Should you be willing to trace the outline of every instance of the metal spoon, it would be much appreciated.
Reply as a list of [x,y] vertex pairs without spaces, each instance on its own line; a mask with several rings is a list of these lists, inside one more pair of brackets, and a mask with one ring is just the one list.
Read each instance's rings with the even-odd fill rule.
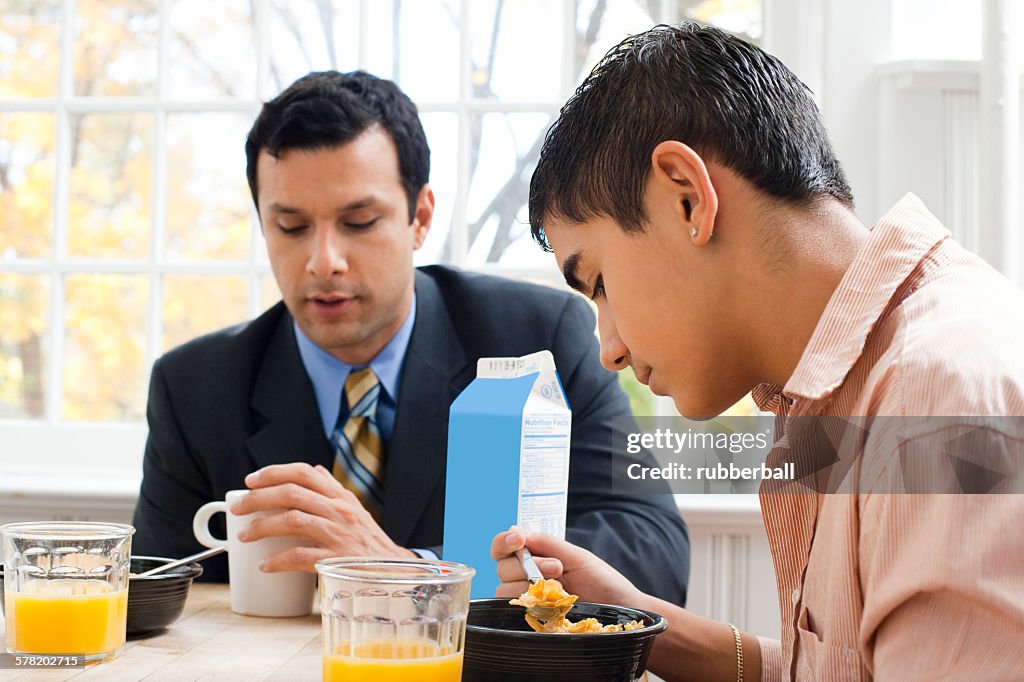
[[196,554],[180,559],[172,561],[139,574],[133,574],[129,577],[146,577],[186,564],[203,560],[218,555],[226,550],[226,546],[221,546],[205,550]]
[[543,580],[543,576],[536,564],[530,552],[525,546],[515,552],[525,573],[531,584]]

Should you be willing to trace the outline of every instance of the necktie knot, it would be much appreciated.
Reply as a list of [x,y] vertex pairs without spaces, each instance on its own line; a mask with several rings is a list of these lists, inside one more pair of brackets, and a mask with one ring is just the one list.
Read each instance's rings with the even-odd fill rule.
[[347,378],[345,384],[345,393],[349,410],[349,418],[375,416],[377,404],[381,389],[379,381],[372,369],[368,367],[363,369],[352,371]]

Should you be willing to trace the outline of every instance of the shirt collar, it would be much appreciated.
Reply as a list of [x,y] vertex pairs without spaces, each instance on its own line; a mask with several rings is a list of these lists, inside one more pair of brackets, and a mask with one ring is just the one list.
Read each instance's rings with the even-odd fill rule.
[[882,316],[898,287],[907,279],[936,244],[951,235],[914,194],[907,194],[872,228],[866,241],[830,298],[794,371],[784,387],[766,384],[756,387],[752,393],[760,409],[779,412],[782,401],[798,399],[820,400],[830,395],[839,387],[862,354],[871,331]]
[[[297,324],[293,322],[299,354],[313,387],[325,432],[330,433],[334,428],[340,412],[344,383],[353,366],[342,361],[317,345],[304,334]],[[368,364],[377,376],[386,395],[397,405],[400,380],[403,360],[410,341],[416,314],[416,297],[414,292],[409,313],[400,328],[379,353]]]

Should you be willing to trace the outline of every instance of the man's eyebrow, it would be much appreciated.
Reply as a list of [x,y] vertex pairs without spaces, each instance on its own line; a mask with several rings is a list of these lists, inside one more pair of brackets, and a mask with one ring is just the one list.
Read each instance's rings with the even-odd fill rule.
[[269,211],[278,213],[287,214],[299,214],[303,212],[300,209],[280,204],[275,202],[271,204],[268,208]]
[[374,205],[378,201],[377,197],[370,195],[364,197],[348,203],[342,207],[340,212],[348,212],[357,210]]
[[578,277],[576,271],[582,256],[582,252],[576,252],[567,257],[563,264],[562,269],[564,278],[569,287],[579,292],[584,293],[584,285]]
[[[375,196],[367,196],[347,203],[337,211],[340,213],[355,211],[376,204],[378,200]],[[273,212],[290,215],[299,214],[304,213],[301,209],[281,204],[274,202],[267,208]]]

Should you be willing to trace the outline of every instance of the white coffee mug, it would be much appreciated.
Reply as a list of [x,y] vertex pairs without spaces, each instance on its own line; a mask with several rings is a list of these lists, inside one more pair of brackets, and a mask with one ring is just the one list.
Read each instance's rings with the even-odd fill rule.
[[[228,552],[231,611],[245,615],[284,617],[308,615],[312,612],[317,575],[303,571],[261,572],[258,567],[261,561],[268,556],[294,547],[308,545],[308,541],[295,536],[268,537],[254,542],[243,542],[238,539],[238,533],[247,528],[253,519],[273,513],[265,512],[236,516],[229,511],[232,504],[250,492],[249,490],[234,490],[227,492],[224,501],[214,501],[201,506],[194,517],[193,531],[197,540],[206,547],[226,546]],[[209,531],[209,520],[213,515],[222,512],[226,514],[227,539],[214,538]]]

